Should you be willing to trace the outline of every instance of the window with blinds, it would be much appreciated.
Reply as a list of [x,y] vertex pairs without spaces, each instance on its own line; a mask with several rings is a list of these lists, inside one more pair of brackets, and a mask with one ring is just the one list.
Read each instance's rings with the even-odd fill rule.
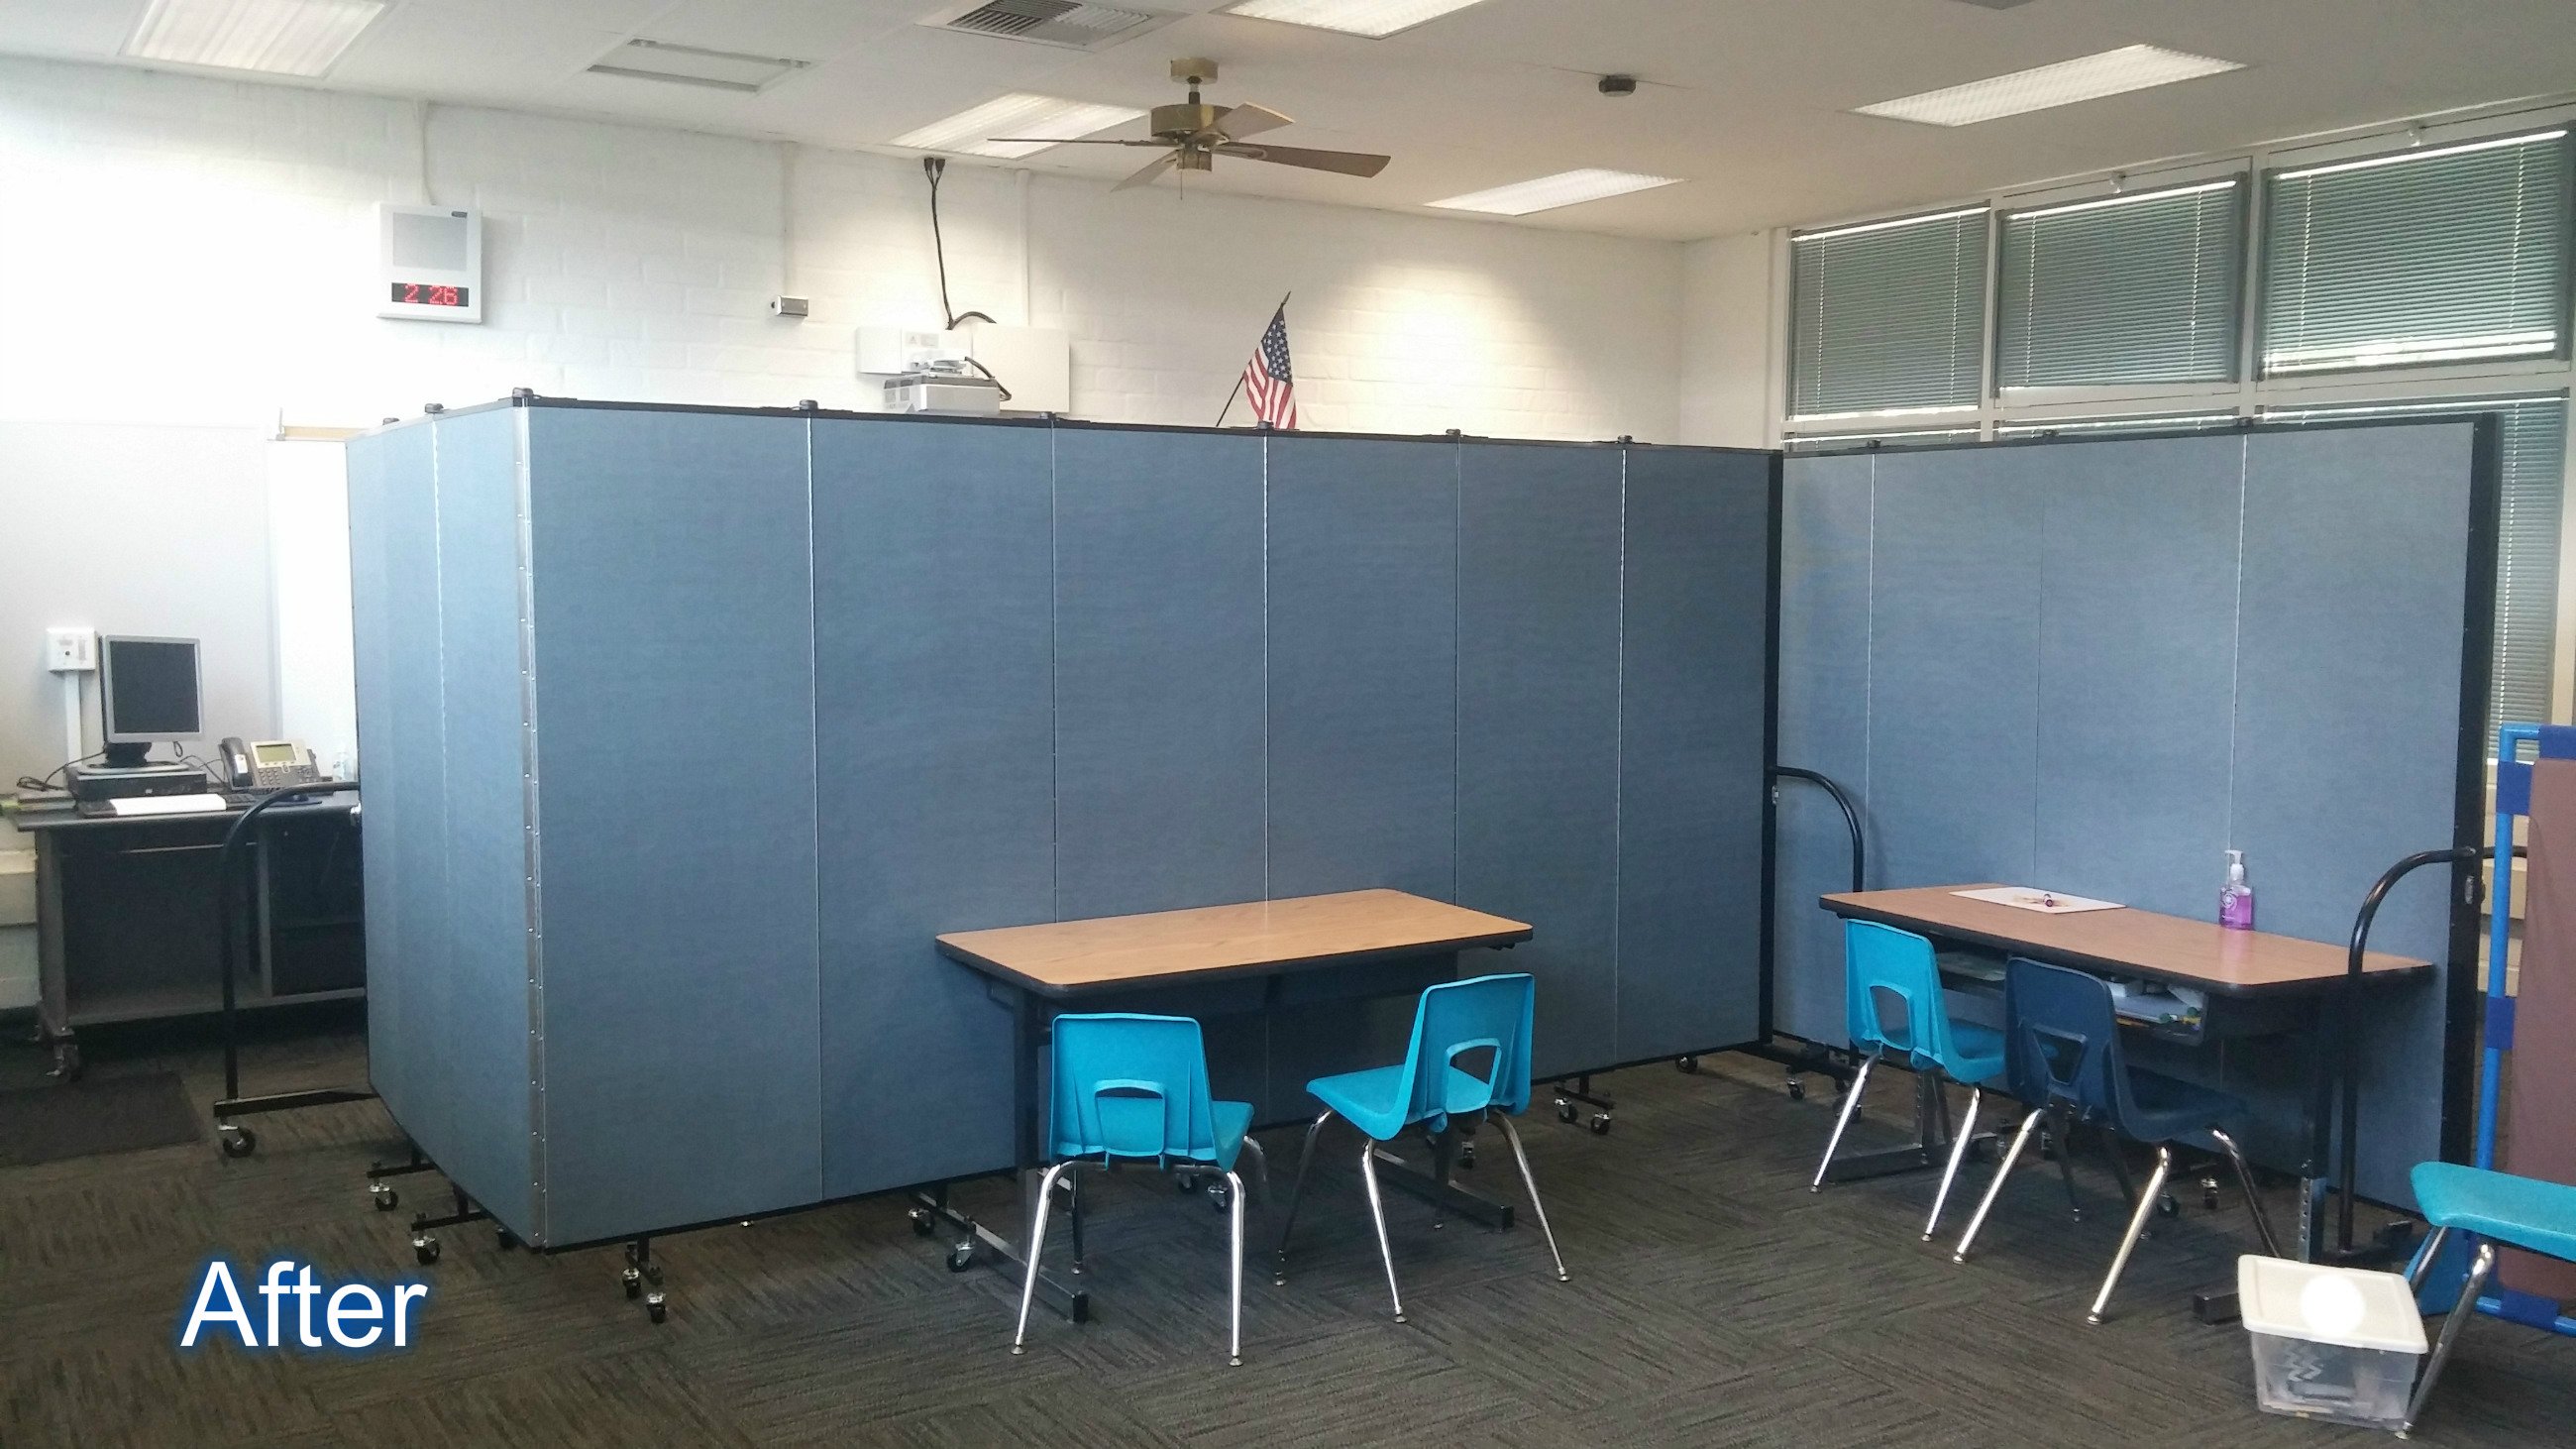
[[2001,389],[2083,385],[2228,381],[2237,378],[2245,192],[2240,178],[2010,213],[2002,219],[1995,378]]
[[1831,229],[1792,237],[1791,412],[1806,418],[1976,406],[1982,389],[1989,210],[1979,207],[1935,215]]
[[2266,179],[2261,365],[2266,376],[2481,359],[2564,356],[2568,343],[2571,144],[2565,128],[2270,173]]
[[2487,733],[2505,722],[2548,722],[2550,715],[2569,404],[2564,393],[2533,397],[2463,398],[2331,407],[2266,409],[2268,420],[2302,422],[2402,416],[2421,417],[2499,415],[2502,464],[2492,700]]
[[1997,438],[2057,436],[2097,436],[2222,430],[2236,426],[2240,418],[2233,412],[2023,420],[1997,424]]
[[1784,442],[1785,451],[1794,454],[1866,450],[1877,448],[1891,449],[1979,442],[1982,433],[1977,426],[1956,428],[1902,430],[1893,432],[1789,435]]

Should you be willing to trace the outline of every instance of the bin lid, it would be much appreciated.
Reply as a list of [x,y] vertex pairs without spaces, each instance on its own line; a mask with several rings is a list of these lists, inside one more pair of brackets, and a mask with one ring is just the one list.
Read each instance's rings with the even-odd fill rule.
[[2301,1262],[2247,1254],[2238,1260],[2239,1306],[2244,1327],[2252,1332],[2360,1349],[2423,1354],[2428,1347],[2422,1317],[2403,1275]]

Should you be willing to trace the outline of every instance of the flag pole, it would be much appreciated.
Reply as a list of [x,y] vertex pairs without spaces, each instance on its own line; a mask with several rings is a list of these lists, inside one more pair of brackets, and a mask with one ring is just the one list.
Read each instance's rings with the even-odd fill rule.
[[[1234,386],[1214,426],[1221,428],[1234,400],[1241,394],[1245,375],[1239,371]],[[1274,310],[1274,321],[1283,313],[1286,303],[1293,295],[1293,290],[1283,295],[1282,300]],[[1259,347],[1259,340],[1256,339],[1256,351]]]

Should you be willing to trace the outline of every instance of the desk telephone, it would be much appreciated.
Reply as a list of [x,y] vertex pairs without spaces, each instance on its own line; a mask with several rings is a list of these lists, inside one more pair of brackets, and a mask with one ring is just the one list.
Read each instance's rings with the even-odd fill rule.
[[320,782],[325,778],[306,750],[294,741],[266,741],[245,743],[240,737],[227,737],[221,742],[220,754],[229,787],[238,790],[276,790]]

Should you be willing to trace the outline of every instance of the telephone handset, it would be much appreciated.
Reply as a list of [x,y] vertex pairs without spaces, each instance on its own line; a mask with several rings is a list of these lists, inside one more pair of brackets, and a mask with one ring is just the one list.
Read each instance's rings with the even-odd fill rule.
[[239,737],[226,737],[220,744],[220,756],[231,789],[279,790],[320,782],[324,777],[307,751],[294,741],[245,742]]

